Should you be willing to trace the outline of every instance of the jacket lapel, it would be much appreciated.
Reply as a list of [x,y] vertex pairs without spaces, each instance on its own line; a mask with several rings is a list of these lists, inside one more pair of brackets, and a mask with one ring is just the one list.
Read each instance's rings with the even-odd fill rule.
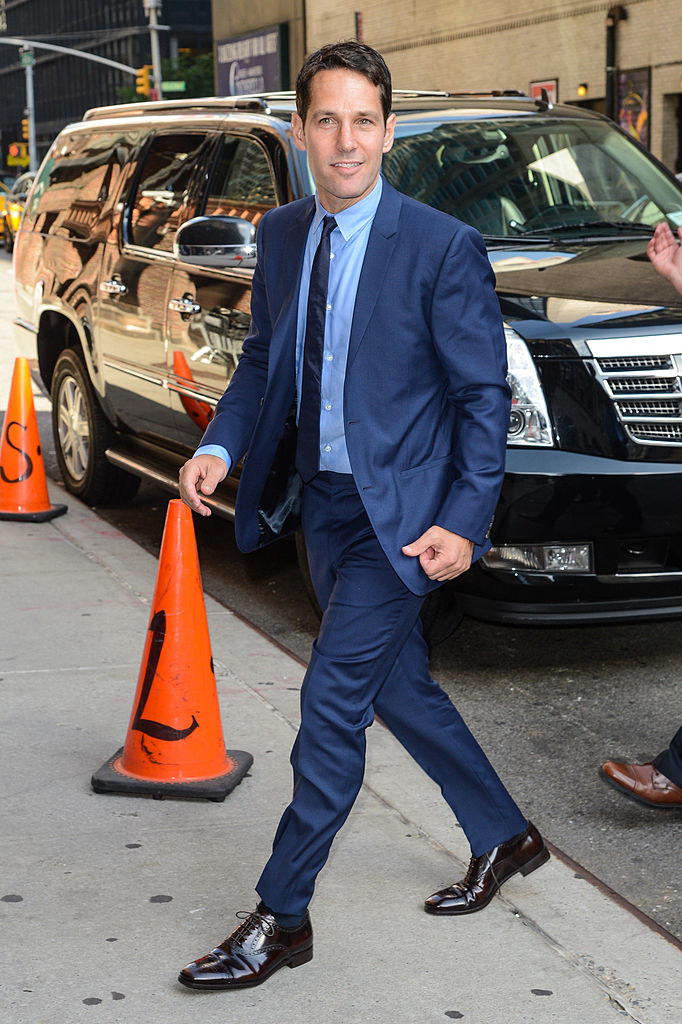
[[273,325],[270,347],[270,362],[271,370],[279,365],[282,360],[293,360],[295,355],[296,330],[299,294],[304,252],[308,232],[315,205],[312,196],[309,202],[302,205],[287,233],[283,243],[279,274],[282,299],[279,312]]
[[371,230],[359,280],[351,329],[347,366],[350,366],[364,337],[388,268],[397,239],[398,221],[402,202],[400,194],[384,180],[382,184],[382,195]]

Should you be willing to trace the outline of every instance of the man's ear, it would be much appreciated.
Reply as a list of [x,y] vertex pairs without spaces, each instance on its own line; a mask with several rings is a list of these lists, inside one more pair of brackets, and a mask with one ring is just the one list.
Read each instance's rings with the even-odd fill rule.
[[386,120],[384,141],[382,149],[383,153],[389,152],[393,145],[396,120],[396,115],[392,112]]
[[292,115],[293,141],[296,148],[302,151],[306,150],[304,127],[302,119],[297,112],[293,112]]

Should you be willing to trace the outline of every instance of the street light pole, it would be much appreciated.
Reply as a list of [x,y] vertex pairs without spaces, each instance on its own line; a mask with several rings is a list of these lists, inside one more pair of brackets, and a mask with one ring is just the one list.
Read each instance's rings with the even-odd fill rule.
[[33,48],[23,46],[20,50],[20,60],[25,72],[26,96],[26,116],[28,120],[28,129],[29,171],[36,172],[38,168],[35,123],[35,108],[34,91],[33,68],[35,59]]
[[161,67],[160,49],[158,31],[158,20],[157,15],[161,8],[161,0],[143,0],[144,4],[144,9],[149,21],[151,42],[151,48],[154,82],[154,86],[157,95],[157,99],[163,99],[163,87]]

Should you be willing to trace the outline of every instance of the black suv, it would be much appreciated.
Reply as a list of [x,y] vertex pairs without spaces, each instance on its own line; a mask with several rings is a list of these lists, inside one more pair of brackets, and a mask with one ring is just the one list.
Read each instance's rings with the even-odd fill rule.
[[[466,612],[485,619],[529,623],[577,623],[682,615],[682,299],[650,268],[645,249],[654,225],[665,218],[675,227],[682,224],[682,188],[671,174],[613,124],[597,114],[510,94],[395,93],[396,143],[384,161],[384,174],[398,189],[476,226],[486,239],[506,328],[513,406],[509,425],[507,471],[492,534],[494,548],[470,571],[431,598],[431,614]],[[15,251],[15,284],[19,327],[33,334],[42,378],[52,394],[55,442],[66,487],[93,505],[132,496],[142,475],[176,488],[178,466],[192,453],[239,359],[248,324],[255,233],[264,211],[313,191],[307,160],[291,143],[292,93],[99,108],[62,132],[46,157],[30,195]],[[227,481],[212,503],[217,511],[232,515],[238,476]]]

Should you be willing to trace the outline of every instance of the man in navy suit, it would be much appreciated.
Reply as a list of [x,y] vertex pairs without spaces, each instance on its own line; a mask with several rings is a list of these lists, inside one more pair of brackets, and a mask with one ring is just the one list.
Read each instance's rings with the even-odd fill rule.
[[490,545],[487,537],[502,481],[509,410],[505,340],[491,272],[481,237],[467,225],[399,194],[380,175],[382,156],[394,142],[390,74],[380,54],[361,43],[327,45],[307,59],[297,80],[297,112],[291,116],[295,145],[306,151],[317,195],[270,211],[261,221],[252,296],[252,322],[240,362],[195,455],[180,471],[181,496],[199,515],[211,513],[204,501],[248,449],[238,491],[235,534],[242,550],[252,550],[302,524],[313,581],[324,614],[301,692],[301,726],[291,755],[295,791],[277,829],[272,854],[256,886],[262,902],[220,946],[182,969],[180,982],[197,990],[257,985],[282,966],[296,967],[312,958],[312,931],[308,909],[316,878],[362,784],[366,731],[376,713],[438,785],[469,839],[473,854],[466,878],[426,899],[427,912],[458,915],[483,909],[510,875],[533,871],[549,858],[542,837],[520,812],[449,699],[431,677],[418,614],[425,593],[464,572]]

